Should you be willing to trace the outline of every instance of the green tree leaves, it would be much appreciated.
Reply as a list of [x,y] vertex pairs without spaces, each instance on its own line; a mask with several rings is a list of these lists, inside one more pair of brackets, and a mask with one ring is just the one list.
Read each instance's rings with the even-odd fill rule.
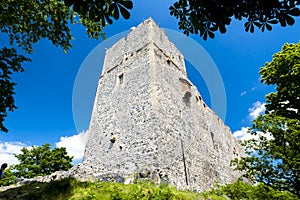
[[300,119],[300,114],[299,110],[300,106],[300,57],[300,43],[296,44],[286,44],[282,47],[282,51],[274,55],[272,62],[266,63],[265,67],[261,68],[260,73],[262,82],[268,85],[276,85],[276,91],[278,92],[271,93],[266,96],[266,100],[268,104],[266,106],[268,112],[275,111],[279,115],[289,118],[296,119]]
[[133,3],[129,0],[105,0],[101,1],[87,0],[24,0],[20,1],[14,0],[0,1],[0,32],[6,34],[8,38],[10,46],[14,46],[15,48],[0,47],[0,71],[0,82],[1,86],[0,97],[0,131],[8,132],[3,123],[6,117],[8,111],[12,111],[17,108],[14,102],[14,89],[15,83],[11,81],[10,74],[24,71],[21,66],[24,61],[30,61],[29,59],[16,53],[17,47],[21,49],[26,53],[30,54],[34,52],[33,45],[42,39],[47,39],[51,41],[54,46],[62,48],[65,53],[72,47],[71,43],[72,37],[70,30],[70,24],[79,23],[83,24],[86,28],[87,35],[91,38],[106,38],[103,30],[107,23],[112,24],[112,19],[119,19],[120,14],[127,20],[130,16],[129,10],[133,8]]
[[22,72],[24,71],[21,65],[21,63],[26,61],[30,61],[31,60],[21,55],[18,55],[16,49],[12,48],[8,48],[4,47],[4,48],[0,49],[0,131],[6,132],[8,131],[5,127],[3,123],[4,120],[7,116],[7,111],[14,111],[17,107],[15,106],[15,102],[13,96],[15,94],[14,89],[16,83],[11,81],[11,76],[13,73]]
[[[25,0],[19,1],[9,0],[0,2],[0,29],[1,33],[7,34],[10,45],[23,49],[25,53],[33,53],[33,44],[37,43],[40,39],[47,38],[52,42],[54,46],[61,46],[66,52],[71,46],[70,40],[72,39],[69,27],[69,20],[72,20],[73,11],[68,8],[61,0],[47,0],[37,1]],[[11,73],[23,72],[22,63],[31,60],[22,55],[17,54],[16,48],[11,48],[3,47],[0,50],[0,82],[1,86],[0,97],[0,131],[8,132],[7,128],[3,124],[4,120],[7,116],[7,111],[13,111],[17,108],[14,101],[14,89],[15,83],[11,81]]]
[[266,30],[271,31],[273,25],[279,23],[283,27],[294,24],[295,22],[294,17],[300,16],[300,12],[299,8],[300,2],[296,0],[282,0],[274,1],[256,0],[252,1],[244,0],[220,0],[216,1],[206,0],[200,0],[196,1],[188,0],[179,0],[170,7],[170,14],[178,19],[179,19],[178,25],[179,29],[183,30],[185,34],[198,34],[199,31],[201,36],[205,41],[209,35],[209,37],[214,39],[214,32],[218,30],[222,33],[226,33],[226,26],[230,25],[232,19],[234,18],[239,21],[246,20],[244,24],[245,31],[253,33],[257,27],[259,29],[263,32]]
[[214,189],[210,191],[204,192],[205,197],[214,197],[211,199],[221,199],[222,197],[225,199],[253,199],[264,200],[268,199],[281,200],[294,200],[299,199],[294,195],[288,192],[283,192],[278,190],[274,190],[274,189],[262,183],[260,183],[256,185],[251,185],[248,183],[243,182],[239,180],[238,180],[233,183],[222,186],[219,186]]
[[7,186],[12,184],[15,183],[16,178],[11,168],[9,168],[4,171],[4,175],[0,180],[0,186]]
[[59,46],[66,50],[70,49],[71,45],[70,41],[72,38],[69,27],[69,20],[72,21],[73,11],[64,4],[62,0],[52,0],[32,1],[28,0],[16,1],[9,0],[7,1],[2,1],[0,4],[1,11],[0,16],[0,32],[8,34],[10,43],[12,45],[16,45],[22,48],[28,53],[32,53],[33,51],[32,45],[36,43],[41,39],[46,38],[52,42],[54,46]]
[[112,24],[113,22],[112,18],[113,18],[118,21],[120,14],[121,14],[123,18],[128,19],[130,18],[130,14],[128,10],[131,10],[133,7],[133,2],[130,0],[107,0],[103,1],[85,0],[64,0],[65,4],[75,11],[79,16],[82,20],[86,21],[87,20],[91,23],[98,24],[102,26],[102,28],[106,26],[106,23]]
[[[268,85],[276,85],[276,91],[266,95],[266,109],[265,114],[260,116],[254,120],[252,125],[251,134],[256,134],[259,132],[263,135],[257,140],[246,141],[245,145],[248,152],[248,156],[234,161],[238,169],[245,170],[247,178],[252,178],[259,182],[262,182],[272,187],[277,189],[290,191],[300,197],[300,145],[299,141],[300,135],[300,42],[297,44],[285,44],[282,48],[281,52],[274,54],[272,61],[267,63],[260,69],[261,81]],[[270,133],[273,139],[269,140],[263,136]]]
[[61,171],[61,170],[65,171],[72,167],[71,161],[73,157],[68,156],[67,153],[66,148],[57,148],[51,149],[50,144],[45,144],[40,147],[32,147],[31,149],[23,148],[21,154],[15,155],[18,159],[20,163],[14,166],[13,169],[16,170],[15,175],[18,177],[32,178],[36,176],[41,176],[48,175],[56,171]]

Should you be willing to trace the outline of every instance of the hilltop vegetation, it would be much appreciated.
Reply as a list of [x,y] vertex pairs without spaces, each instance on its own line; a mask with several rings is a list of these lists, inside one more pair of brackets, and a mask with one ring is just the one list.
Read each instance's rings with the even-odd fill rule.
[[235,183],[224,186],[216,186],[216,188],[210,191],[199,193],[188,191],[181,191],[177,190],[173,187],[166,185],[157,185],[150,183],[144,182],[126,185],[119,183],[95,182],[80,182],[73,178],[69,178],[58,181],[54,181],[49,183],[33,183],[19,187],[0,192],[0,199],[47,199],[51,200],[80,199],[99,199],[103,200],[118,199],[155,199],[159,200],[168,199],[198,199],[204,200],[206,199],[217,200],[240,199],[256,199],[293,200],[299,199],[294,195],[287,192],[283,192],[275,190],[268,186],[261,184],[254,186],[237,180]]

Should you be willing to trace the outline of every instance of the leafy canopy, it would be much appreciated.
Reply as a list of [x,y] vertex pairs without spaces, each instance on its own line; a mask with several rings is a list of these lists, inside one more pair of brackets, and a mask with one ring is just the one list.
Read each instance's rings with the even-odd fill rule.
[[0,131],[8,132],[3,123],[5,118],[7,117],[7,110],[9,111],[13,111],[17,108],[15,105],[15,103],[13,95],[15,94],[14,89],[14,85],[15,87],[16,83],[11,81],[11,74],[19,72],[23,72],[24,70],[21,65],[22,62],[26,61],[30,61],[31,60],[22,55],[18,55],[16,51],[16,50],[17,49],[4,47],[5,48],[0,49]]
[[[262,133],[258,140],[252,140],[246,141],[245,145],[248,152],[248,157],[244,157],[239,160],[234,161],[238,169],[244,170],[248,173],[244,175],[248,177],[277,189],[290,191],[300,197],[300,144],[299,140],[300,136],[300,42],[297,44],[285,44],[282,48],[281,52],[277,53],[273,56],[273,60],[260,69],[261,81],[268,85],[276,85],[275,92],[266,95],[266,109],[265,114],[261,115],[253,121],[251,132],[254,135]],[[273,138],[269,141],[266,136],[269,133]]]
[[120,0],[87,1],[63,0],[8,0],[4,1],[0,1],[0,32],[6,35],[9,43],[11,47],[0,46],[0,131],[7,132],[7,128],[3,124],[8,111],[14,111],[16,107],[13,95],[15,94],[14,89],[16,83],[11,80],[11,74],[24,71],[22,63],[31,59],[17,52],[17,49],[23,50],[25,54],[30,54],[34,52],[33,45],[42,39],[49,39],[55,47],[61,47],[65,53],[71,48],[72,35],[70,31],[70,24],[79,23],[83,24],[86,28],[87,35],[92,38],[106,37],[103,30],[107,23],[112,24],[112,19],[119,19],[119,12],[127,20],[130,16],[129,11],[133,6],[132,1]]
[[0,31],[8,35],[10,45],[14,45],[20,47],[28,53],[33,51],[32,45],[36,43],[41,39],[48,39],[52,42],[54,46],[62,47],[64,51],[70,50],[72,36],[69,29],[70,24],[81,23],[85,26],[89,37],[94,38],[105,37],[103,30],[106,25],[106,22],[112,24],[113,22],[111,18],[119,19],[119,11],[126,20],[131,16],[128,9],[132,9],[133,5],[131,1],[123,0],[105,0],[101,1],[87,0],[64,0],[24,0],[20,1],[10,0],[6,1],[1,1],[0,6],[1,10],[0,15]]
[[71,164],[73,157],[68,156],[67,153],[66,148],[62,147],[63,148],[53,148],[52,150],[50,144],[45,144],[41,146],[32,147],[31,149],[25,148],[21,149],[22,153],[14,156],[19,160],[20,163],[14,166],[13,165],[13,169],[17,171],[13,173],[18,177],[31,178],[38,176],[50,175],[52,173],[56,171],[65,171],[71,168],[73,164]]
[[178,25],[179,29],[183,30],[186,35],[200,33],[200,35],[205,41],[208,37],[213,38],[215,37],[214,32],[218,31],[221,33],[226,33],[226,27],[229,26],[233,19],[240,21],[245,21],[244,26],[246,32],[250,31],[253,34],[255,27],[261,30],[262,32],[266,30],[272,30],[272,26],[279,23],[282,27],[286,27],[288,25],[293,25],[295,22],[294,17],[300,15],[299,4],[300,6],[300,0],[274,0],[270,1],[262,0],[214,0],[216,1],[208,0],[179,0],[170,7],[170,14],[178,19],[179,19]]

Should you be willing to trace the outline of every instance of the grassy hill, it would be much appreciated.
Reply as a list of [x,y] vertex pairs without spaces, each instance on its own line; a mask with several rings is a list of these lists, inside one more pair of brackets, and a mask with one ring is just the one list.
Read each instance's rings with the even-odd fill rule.
[[277,191],[269,187],[262,184],[254,186],[239,181],[225,186],[220,186],[210,191],[202,193],[198,193],[189,191],[178,191],[173,187],[166,185],[155,185],[151,183],[141,182],[141,183],[125,185],[120,183],[94,182],[80,182],[75,179],[69,178],[58,181],[54,181],[49,183],[41,183],[37,182],[13,188],[0,192],[0,199],[6,200],[15,199],[47,199],[51,200],[82,199],[91,200],[89,199],[110,200],[118,200],[125,199],[131,200],[142,199],[149,200],[147,199],[164,200],[170,199],[179,200],[191,199],[203,200],[207,199],[212,200],[244,199],[270,199],[274,200],[278,199],[287,200],[293,200],[298,198],[289,193]]

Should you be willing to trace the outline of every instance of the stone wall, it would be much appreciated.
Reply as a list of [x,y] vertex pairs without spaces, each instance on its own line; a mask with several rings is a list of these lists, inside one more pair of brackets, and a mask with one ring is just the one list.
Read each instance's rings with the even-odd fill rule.
[[241,174],[234,171],[229,165],[231,160],[236,156],[242,155],[243,151],[239,144],[233,137],[229,129],[213,111],[207,107],[196,87],[187,79],[183,56],[179,51],[167,38],[161,29],[154,23],[152,19],[148,19],[136,28],[131,31],[127,37],[122,39],[107,51],[102,74],[99,80],[89,131],[89,138],[84,155],[83,166],[91,168],[94,174],[103,174],[116,173],[128,177],[146,170],[152,177],[167,181],[181,189],[186,188],[199,191],[211,188],[216,180],[225,183],[234,181]]

